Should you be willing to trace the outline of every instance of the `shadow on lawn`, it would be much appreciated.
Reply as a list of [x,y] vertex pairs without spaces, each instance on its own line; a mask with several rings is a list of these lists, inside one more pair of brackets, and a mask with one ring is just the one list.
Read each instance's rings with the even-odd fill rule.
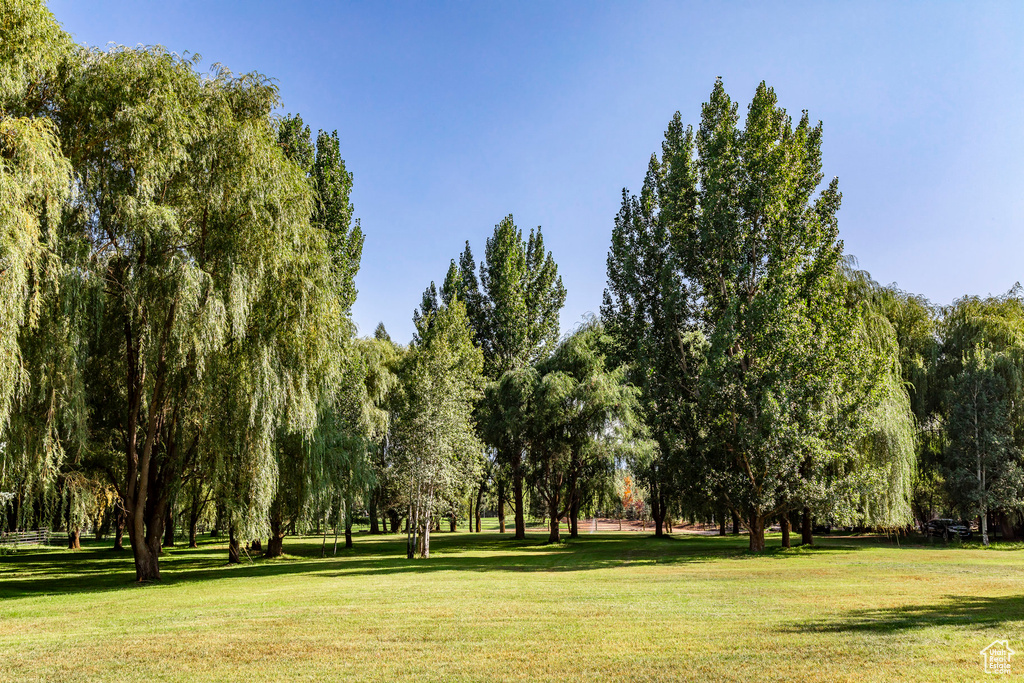
[[[406,573],[415,574],[448,571],[495,572],[575,572],[626,566],[680,564],[699,562],[768,558],[784,561],[795,553],[771,547],[761,556],[747,553],[745,537],[680,536],[661,538],[640,535],[588,534],[561,544],[545,544],[540,534],[517,542],[509,534],[432,534],[430,559],[406,560],[404,535],[374,536],[358,535],[354,549],[339,548],[333,556],[333,537],[328,537],[326,548],[327,557],[321,558],[321,537],[290,537],[285,540],[286,557],[268,560],[256,556],[233,567],[226,566],[226,543],[224,539],[205,539],[196,550],[180,547],[169,550],[161,559],[162,585],[221,579],[292,575],[306,573],[348,576]],[[125,589],[134,586],[134,568],[131,552],[115,553],[108,547],[90,542],[82,551],[22,551],[0,558],[0,599],[37,595]],[[866,546],[862,543],[844,544],[795,551],[814,554],[847,551]]]
[[839,620],[812,622],[789,627],[784,631],[805,633],[814,632],[850,633],[854,632],[888,634],[915,629],[938,626],[966,626],[976,628],[996,628],[1008,622],[1018,622],[1024,619],[1024,595],[995,597],[971,596],[945,596],[943,603],[916,605],[887,609],[858,610],[849,613]]

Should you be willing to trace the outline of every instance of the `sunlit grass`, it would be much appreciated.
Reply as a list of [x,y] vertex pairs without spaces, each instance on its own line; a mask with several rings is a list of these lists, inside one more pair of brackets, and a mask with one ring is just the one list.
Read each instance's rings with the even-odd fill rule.
[[890,680],[953,681],[984,678],[979,651],[995,638],[1009,638],[1012,647],[1024,646],[1024,554],[965,547],[895,544],[879,539],[823,538],[815,549],[771,550],[761,557],[747,554],[745,538],[685,536],[662,540],[632,532],[596,534],[556,546],[545,546],[539,533],[521,544],[497,533],[471,534],[434,534],[431,559],[411,561],[404,558],[404,537],[357,535],[355,549],[330,556],[334,536],[328,538],[326,559],[320,557],[322,538],[286,539],[286,558],[227,567],[225,543],[206,538],[199,549],[173,549],[163,556],[164,580],[158,585],[134,587],[131,557],[88,542],[84,551],[24,550],[0,558],[0,680],[400,680]]

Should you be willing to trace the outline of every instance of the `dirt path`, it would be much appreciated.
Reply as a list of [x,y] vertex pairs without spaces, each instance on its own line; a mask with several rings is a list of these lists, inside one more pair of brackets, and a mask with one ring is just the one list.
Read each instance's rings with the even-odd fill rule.
[[[619,520],[608,518],[598,518],[595,525],[595,521],[591,518],[579,520],[579,533],[586,533],[621,531],[625,532],[654,533],[654,526],[652,522],[642,523],[641,521]],[[677,533],[701,535],[718,535],[718,527],[711,525],[706,526],[701,524],[693,525],[686,524],[672,526],[672,533]],[[536,523],[527,525],[527,531],[533,533],[544,533],[548,531],[547,523]],[[569,527],[567,520],[563,520],[562,527],[564,533],[568,533]]]

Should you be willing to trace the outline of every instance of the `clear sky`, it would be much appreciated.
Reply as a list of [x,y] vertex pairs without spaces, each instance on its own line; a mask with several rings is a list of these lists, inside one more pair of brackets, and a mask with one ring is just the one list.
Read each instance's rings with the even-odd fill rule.
[[478,258],[494,225],[510,212],[524,231],[541,224],[569,292],[561,323],[566,331],[600,305],[610,233],[623,186],[638,191],[649,159],[676,109],[693,124],[718,75],[743,112],[758,82],[765,79],[794,117],[803,109],[824,122],[825,174],[839,177],[844,200],[839,224],[846,247],[875,278],[945,304],[964,294],[999,294],[1024,277],[1024,3],[946,2],[853,3],[469,2],[116,2],[60,0],[49,5],[66,30],[88,45],[156,43],[243,71],[256,70],[279,80],[284,112],[300,113],[312,128],[338,129],[344,158],[355,177],[353,200],[366,236],[354,317],[364,335],[382,320],[398,342],[411,338],[411,314],[429,281],[440,281],[468,238]]

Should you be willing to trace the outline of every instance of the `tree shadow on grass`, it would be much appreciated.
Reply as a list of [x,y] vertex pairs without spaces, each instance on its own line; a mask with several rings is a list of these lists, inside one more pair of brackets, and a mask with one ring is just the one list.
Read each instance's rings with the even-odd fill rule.
[[870,609],[851,611],[840,619],[809,622],[791,626],[783,630],[792,633],[811,633],[815,632],[891,634],[904,631],[940,626],[953,626],[994,629],[1007,623],[1024,621],[1024,595],[994,597],[951,595],[944,597],[942,602],[925,605],[915,605],[886,609]]
[[[322,537],[290,537],[285,540],[286,557],[267,560],[257,556],[244,558],[242,565],[226,566],[226,540],[213,538],[194,549],[180,547],[169,550],[161,559],[161,585],[224,579],[281,576],[307,573],[334,576],[372,576],[386,574],[420,574],[438,572],[575,572],[649,565],[669,565],[730,560],[767,559],[784,560],[800,553],[846,552],[864,544],[825,546],[796,552],[773,547],[756,556],[746,550],[746,538],[691,536],[657,538],[642,535],[590,534],[558,544],[547,544],[540,534],[518,542],[505,533],[462,534],[432,534],[430,559],[406,559],[404,535],[373,536],[359,535],[353,549],[339,548],[335,556],[332,536],[324,546]],[[103,545],[91,544],[78,552],[52,550],[24,551],[0,557],[0,599],[39,595],[116,590],[135,586],[131,551],[115,554]]]

